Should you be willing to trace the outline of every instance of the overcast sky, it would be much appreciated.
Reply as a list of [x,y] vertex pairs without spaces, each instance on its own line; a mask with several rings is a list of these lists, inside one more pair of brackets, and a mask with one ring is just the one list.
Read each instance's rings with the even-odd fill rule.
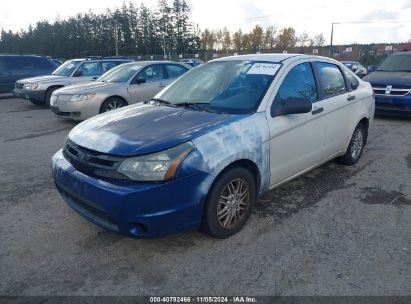
[[[323,32],[327,45],[330,41],[331,22],[373,22],[369,24],[340,24],[335,27],[334,44],[382,42],[393,42],[408,41],[411,37],[411,0],[308,0],[304,1],[290,0],[281,1],[269,0],[188,0],[192,13],[192,20],[202,28],[221,28],[225,26],[232,31],[240,28],[248,32],[256,23],[264,26],[273,25],[278,28],[289,26],[294,27],[298,33],[305,31],[311,36]],[[8,0],[0,2],[0,28],[13,30],[26,29],[30,23],[34,25],[39,20],[54,20],[58,15],[62,18],[92,9],[95,13],[104,11],[108,8],[113,8],[122,4],[124,0],[36,0],[25,0],[13,1]],[[135,4],[142,2],[151,7],[156,6],[157,0],[134,0]],[[399,23],[389,23],[385,21],[394,21]]]

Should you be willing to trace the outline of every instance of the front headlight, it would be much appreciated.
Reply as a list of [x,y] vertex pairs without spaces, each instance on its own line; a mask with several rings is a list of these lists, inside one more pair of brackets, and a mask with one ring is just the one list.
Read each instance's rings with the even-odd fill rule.
[[33,90],[37,89],[38,85],[38,83],[28,83],[24,84],[24,89],[27,90]]
[[71,97],[69,101],[72,102],[76,102],[81,101],[88,100],[92,98],[97,94],[95,93],[89,93],[85,94],[80,94],[74,95]]
[[170,179],[175,176],[180,165],[187,155],[192,151],[193,147],[190,143],[185,143],[176,147],[157,153],[135,157],[125,159],[119,167],[117,171],[127,176],[132,180],[137,181],[158,181]]

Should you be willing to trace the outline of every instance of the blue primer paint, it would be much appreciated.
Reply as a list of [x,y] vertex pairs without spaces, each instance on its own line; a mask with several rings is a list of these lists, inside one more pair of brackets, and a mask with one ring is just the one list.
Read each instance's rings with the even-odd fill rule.
[[[192,171],[201,171],[215,177],[226,167],[235,161],[244,159],[253,161],[257,166],[261,175],[261,179],[260,194],[268,190],[270,178],[269,159],[269,131],[265,113],[256,113],[250,116],[246,116],[241,119],[224,126],[192,140],[195,149],[185,160],[180,170],[179,174],[183,175],[187,172]],[[204,184],[203,191],[208,192],[210,184]]]

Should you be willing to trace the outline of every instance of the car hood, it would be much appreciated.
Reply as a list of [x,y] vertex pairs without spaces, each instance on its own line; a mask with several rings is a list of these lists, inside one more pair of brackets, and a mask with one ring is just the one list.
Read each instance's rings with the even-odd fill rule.
[[99,115],[95,117],[85,121],[74,128],[69,134],[69,138],[75,143],[88,149],[104,153],[126,156],[132,156],[157,152],[173,147],[214,130],[222,126],[246,117],[246,115],[238,115],[220,114],[175,107],[153,105],[140,103],[117,110]]
[[59,89],[58,94],[68,94],[66,95],[75,94],[82,94],[92,92],[96,92],[94,91],[109,88],[111,89],[119,85],[118,83],[114,83],[100,82],[93,81],[89,82],[86,82],[73,85],[69,86]]
[[37,83],[48,83],[63,82],[71,77],[64,76],[48,75],[44,75],[46,76],[42,76],[27,78],[19,80],[19,82],[23,82],[23,83],[27,82],[32,83],[36,82]]
[[407,86],[411,86],[411,72],[391,72],[379,71],[375,71],[363,78],[362,80],[369,82],[374,85],[380,85],[384,86],[388,85]]

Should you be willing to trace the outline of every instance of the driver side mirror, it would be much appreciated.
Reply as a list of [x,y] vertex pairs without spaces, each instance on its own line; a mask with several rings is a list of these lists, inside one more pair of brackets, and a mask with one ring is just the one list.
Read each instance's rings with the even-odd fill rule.
[[290,97],[283,101],[276,107],[272,107],[271,115],[274,117],[275,116],[279,116],[291,114],[299,114],[308,113],[312,111],[312,103],[309,99],[300,97]]
[[358,70],[358,66],[354,65],[352,67],[352,71],[355,72]]
[[82,76],[82,72],[79,70],[78,70],[74,73],[73,77],[78,77]]
[[141,84],[146,83],[146,80],[143,78],[137,78],[136,80],[135,78],[134,84]]

